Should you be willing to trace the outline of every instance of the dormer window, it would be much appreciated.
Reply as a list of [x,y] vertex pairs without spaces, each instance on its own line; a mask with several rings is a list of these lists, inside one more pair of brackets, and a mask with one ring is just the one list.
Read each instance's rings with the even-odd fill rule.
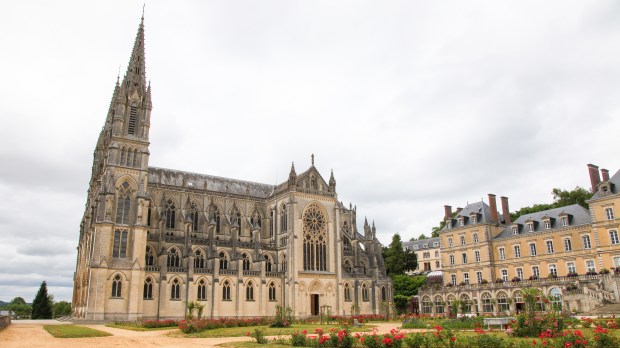
[[569,226],[568,216],[563,216],[559,219],[561,219],[561,226],[564,227]]
[[458,222],[460,227],[463,227],[464,225],[464,218],[460,217],[459,219],[458,217]]
[[511,226],[512,233],[513,235],[517,235],[518,233],[518,226],[516,225],[512,225],[514,226]]
[[550,229],[551,227],[551,223],[550,219],[546,219],[544,220],[543,221],[545,230],[546,229]]
[[417,249],[416,250],[420,247],[418,245],[415,245],[414,244],[413,249]]
[[451,220],[447,220],[446,223],[446,225],[447,229],[453,228],[452,227],[452,222]]
[[439,243],[438,242],[434,242],[433,245],[433,247],[438,247],[439,245]]
[[423,248],[427,248],[428,244],[423,244]]
[[470,217],[471,224],[476,224],[477,222],[477,216],[476,214],[472,214]]
[[534,232],[534,224],[533,222],[529,222],[528,224],[527,222],[527,226],[528,232]]

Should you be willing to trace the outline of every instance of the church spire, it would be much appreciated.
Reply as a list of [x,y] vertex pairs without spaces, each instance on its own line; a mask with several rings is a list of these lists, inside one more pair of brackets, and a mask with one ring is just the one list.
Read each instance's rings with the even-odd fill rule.
[[289,174],[288,185],[290,187],[295,187],[297,184],[297,176],[294,165],[294,162],[292,162],[291,169]]
[[329,182],[329,191],[331,192],[335,192],[336,184],[336,182],[334,176],[333,170],[332,168]]
[[145,63],[144,27],[144,16],[142,16],[141,20],[135,40],[134,45],[123,83],[125,84],[125,87],[134,87],[139,86],[143,89],[146,88]]

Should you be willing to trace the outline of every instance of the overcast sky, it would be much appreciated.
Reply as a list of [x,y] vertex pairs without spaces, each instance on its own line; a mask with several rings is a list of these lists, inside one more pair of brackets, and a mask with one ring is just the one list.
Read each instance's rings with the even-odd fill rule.
[[[365,215],[375,221],[380,241],[387,244],[396,231],[405,240],[429,231],[442,219],[444,203],[456,207],[484,199],[488,193],[509,196],[511,211],[530,204],[552,202],[551,188],[590,187],[586,163],[594,163],[615,173],[620,167],[620,1],[285,1],[147,1],[145,13],[147,77],[154,88],[149,165],[274,184],[286,179],[293,160],[299,173],[309,167],[312,152],[324,178],[334,169],[339,200],[357,205],[360,229]],[[84,210],[94,148],[108,108],[118,71],[125,72],[141,15],[143,1],[4,1],[0,6],[0,228],[3,261],[0,270],[0,301],[20,296],[31,302],[41,281],[45,279],[57,300],[70,300],[80,221]]]

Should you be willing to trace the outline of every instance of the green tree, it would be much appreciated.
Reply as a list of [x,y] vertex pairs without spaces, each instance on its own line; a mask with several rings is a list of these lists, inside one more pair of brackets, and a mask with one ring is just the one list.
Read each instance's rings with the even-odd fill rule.
[[409,250],[404,251],[400,235],[397,233],[393,236],[391,244],[382,250],[385,263],[386,271],[388,275],[404,274],[407,270],[413,270],[417,268],[417,260],[414,252]]
[[60,301],[55,303],[54,303],[52,307],[53,314],[53,318],[57,318],[59,317],[71,315],[71,303],[70,303],[66,301]]
[[426,283],[426,275],[413,276],[403,275],[395,275],[391,277],[393,285],[394,294],[409,297],[417,295],[419,288]]
[[425,234],[421,234],[418,238],[418,240],[428,239],[428,238]]
[[14,314],[17,318],[25,318],[30,316],[32,309],[30,305],[28,305],[22,297],[17,297],[12,300],[11,301],[8,306],[8,310]]
[[520,216],[533,213],[575,204],[578,204],[587,209],[590,208],[586,202],[593,194],[586,189],[578,186],[574,189],[569,191],[555,188],[551,192],[554,200],[553,203],[547,204],[535,204],[531,206],[524,207],[510,214],[513,222]]
[[52,309],[50,297],[48,294],[46,281],[43,281],[37,293],[33,302],[32,309],[32,319],[52,319]]

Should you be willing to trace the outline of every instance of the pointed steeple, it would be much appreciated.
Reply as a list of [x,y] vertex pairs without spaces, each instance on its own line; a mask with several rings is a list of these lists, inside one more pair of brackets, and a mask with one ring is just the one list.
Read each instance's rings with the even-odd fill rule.
[[333,170],[332,168],[329,182],[329,191],[331,192],[335,192],[336,182],[334,176]]
[[297,184],[297,176],[294,165],[294,162],[292,162],[291,169],[289,174],[288,185],[290,187],[295,187]]
[[373,219],[372,224],[371,230],[373,239],[375,238],[376,234],[376,229],[375,224]]
[[131,56],[123,82],[125,87],[141,87],[140,90],[146,90],[145,59],[144,30],[144,17],[142,16],[141,20],[135,40]]

